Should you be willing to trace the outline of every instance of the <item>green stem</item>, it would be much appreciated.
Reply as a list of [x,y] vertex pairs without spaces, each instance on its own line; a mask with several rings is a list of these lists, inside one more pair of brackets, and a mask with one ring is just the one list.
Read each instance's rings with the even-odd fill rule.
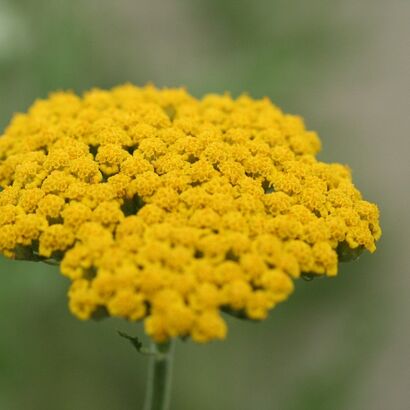
[[171,341],[161,344],[152,343],[150,351],[154,354],[150,359],[144,410],[169,410],[171,384],[172,366],[174,346],[174,342],[172,339]]

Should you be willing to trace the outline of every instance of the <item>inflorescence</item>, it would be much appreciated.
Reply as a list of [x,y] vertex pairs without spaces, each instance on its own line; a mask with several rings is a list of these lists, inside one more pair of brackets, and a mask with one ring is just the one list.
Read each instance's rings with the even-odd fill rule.
[[12,258],[60,263],[62,273],[70,279],[69,307],[80,320],[105,315],[144,321],[146,332],[159,343],[180,335],[201,342],[225,338],[227,328],[220,312],[224,310],[255,320],[264,319],[275,305],[287,299],[294,289],[293,281],[303,274],[336,276],[340,259],[364,249],[373,252],[381,233],[377,206],[365,201],[352,183],[348,166],[320,162],[315,157],[321,146],[316,133],[306,130],[301,117],[283,113],[267,99],[255,100],[245,95],[233,100],[229,95],[208,95],[198,101],[182,89],[163,89],[125,85],[107,91],[93,89],[81,98],[70,92],[53,93],[48,99],[36,101],[26,114],[16,114],[0,141],[0,253]]

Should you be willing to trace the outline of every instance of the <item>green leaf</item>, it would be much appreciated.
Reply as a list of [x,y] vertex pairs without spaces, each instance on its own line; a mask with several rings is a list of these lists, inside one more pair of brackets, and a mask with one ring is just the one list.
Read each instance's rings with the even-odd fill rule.
[[138,337],[134,337],[127,334],[121,331],[117,331],[120,336],[130,341],[130,342],[138,352],[144,355],[153,356],[151,355],[156,355],[156,353],[151,351],[147,348],[144,347],[143,344]]
[[221,311],[233,317],[241,320],[252,321],[258,321],[247,317],[245,311],[243,310],[235,310],[231,308],[228,306],[222,306],[221,309]]
[[342,262],[347,262],[352,261],[358,258],[363,252],[365,248],[363,246],[359,246],[356,248],[350,248],[346,241],[339,243],[339,244],[336,250],[338,255],[339,261]]

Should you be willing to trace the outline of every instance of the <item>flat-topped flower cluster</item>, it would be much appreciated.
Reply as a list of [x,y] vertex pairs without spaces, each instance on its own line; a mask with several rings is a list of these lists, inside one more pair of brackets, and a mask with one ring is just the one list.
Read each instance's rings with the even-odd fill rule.
[[372,252],[381,233],[377,206],[364,200],[352,183],[349,170],[345,165],[320,163],[315,157],[320,148],[320,141],[314,132],[306,130],[302,118],[284,113],[267,99],[255,100],[245,95],[233,100],[229,95],[208,95],[198,100],[182,89],[163,89],[125,85],[106,91],[94,89],[79,97],[70,92],[59,92],[35,103],[26,114],[16,115],[0,140],[0,252],[9,257],[32,260],[55,260],[61,263],[61,272],[70,279],[69,304],[71,311],[81,320],[104,314],[134,320],[144,320],[146,332],[156,341],[162,342],[172,337],[187,336],[198,342],[224,338],[227,330],[220,311],[226,309],[256,320],[264,319],[270,309],[287,298],[293,290],[293,281],[303,273],[334,276],[338,267],[338,249],[367,249]]

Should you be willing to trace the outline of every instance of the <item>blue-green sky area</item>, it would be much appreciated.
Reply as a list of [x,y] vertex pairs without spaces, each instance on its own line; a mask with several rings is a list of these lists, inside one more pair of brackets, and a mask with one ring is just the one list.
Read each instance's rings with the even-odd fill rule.
[[[286,111],[304,116],[308,127],[319,132],[323,145],[320,160],[347,163],[352,168],[354,181],[366,198],[380,205],[383,234],[376,253],[341,266],[338,278],[299,281],[290,299],[272,311],[265,323],[253,323],[228,318],[229,330],[227,341],[201,345],[181,341],[177,343],[172,404],[173,410],[406,410],[410,399],[410,332],[409,217],[409,99],[409,3],[402,0],[325,1],[265,0],[166,0],[69,0],[0,0],[0,134],[15,112],[25,111],[36,98],[44,98],[52,90],[72,89],[80,93],[92,87],[108,87],[127,82],[143,85],[150,81],[160,86],[184,86],[197,97],[209,92],[229,92],[235,96],[245,92],[255,97],[268,96]],[[0,260],[0,410],[124,410],[141,408],[146,380],[147,358],[136,353],[128,342],[117,335],[118,329],[143,337],[142,326],[111,319],[99,322],[80,322],[67,311],[66,294],[68,282],[55,267],[33,263]]]

